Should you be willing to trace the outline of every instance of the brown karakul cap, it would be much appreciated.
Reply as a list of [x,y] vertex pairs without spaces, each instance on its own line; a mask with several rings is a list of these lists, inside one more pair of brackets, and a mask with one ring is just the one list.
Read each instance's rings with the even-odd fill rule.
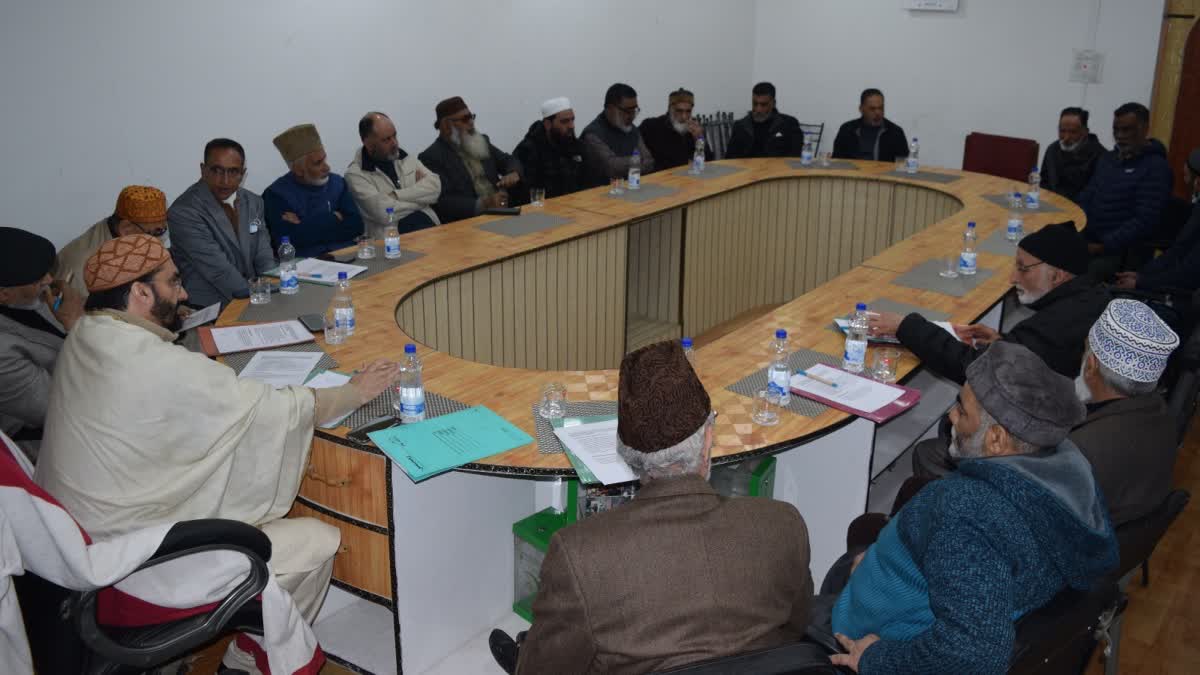
[[467,109],[467,106],[461,97],[456,96],[440,101],[435,108],[435,127],[439,124],[441,120],[452,115],[456,114],[461,111]]
[[297,160],[324,147],[314,124],[300,124],[286,130],[275,137],[273,142],[286,164],[291,165]]
[[84,270],[84,282],[90,294],[114,288],[138,279],[151,272],[169,260],[170,255],[157,238],[146,234],[135,234],[116,238],[104,243],[86,262]]
[[678,341],[664,341],[627,354],[621,362],[618,389],[618,439],[622,444],[640,452],[649,453],[675,446],[699,430],[711,412],[710,398],[688,361]]
[[165,195],[161,190],[150,186],[131,185],[126,187],[120,192],[115,209],[115,213],[119,219],[142,225],[150,225],[165,224],[167,220],[167,205]]

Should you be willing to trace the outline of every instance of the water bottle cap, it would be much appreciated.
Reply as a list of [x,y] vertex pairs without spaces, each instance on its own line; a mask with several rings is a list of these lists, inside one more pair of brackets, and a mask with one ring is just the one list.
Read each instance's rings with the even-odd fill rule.
[[976,223],[974,221],[970,221],[969,223],[968,221],[967,228],[969,229],[973,229],[976,227]]
[[860,312],[868,310],[867,309],[867,304],[861,302],[856,304],[856,311],[860,311]]
[[682,347],[687,348],[691,348],[693,345],[693,341],[691,337],[684,337],[681,341]]
[[394,208],[392,207],[387,207],[385,212],[390,214],[394,212]]
[[634,149],[632,153],[633,156],[640,156],[640,154],[639,150],[635,149]]
[[913,138],[913,142],[917,142],[918,140],[918,138],[914,136]]
[[775,337],[778,339],[787,339],[787,331],[784,329],[777,329],[775,332]]
[[281,240],[281,244],[290,244],[290,237],[288,236],[282,236],[280,242]]
[[405,354],[416,354],[416,348],[415,344],[409,343],[405,345],[404,350]]
[[345,280],[349,277],[347,277],[347,272],[343,271],[339,271],[338,274],[338,280]]

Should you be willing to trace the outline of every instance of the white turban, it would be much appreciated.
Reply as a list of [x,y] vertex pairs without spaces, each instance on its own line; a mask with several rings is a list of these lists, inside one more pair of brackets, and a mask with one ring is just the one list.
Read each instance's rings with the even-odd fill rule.
[[558,113],[573,108],[568,98],[564,97],[559,97],[550,99],[544,102],[541,107],[542,118],[545,119],[557,114]]

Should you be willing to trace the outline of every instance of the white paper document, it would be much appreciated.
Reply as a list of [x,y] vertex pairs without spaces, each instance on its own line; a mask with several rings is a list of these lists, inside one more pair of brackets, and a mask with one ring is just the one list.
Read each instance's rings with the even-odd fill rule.
[[557,437],[577,458],[585,463],[599,481],[606,485],[628,482],[637,478],[629,467],[617,452],[617,420],[557,428],[554,431]]
[[791,389],[804,391],[867,413],[872,413],[901,397],[905,393],[902,389],[890,386],[834,368],[819,364],[805,370],[808,374],[837,384],[837,388],[800,374],[793,375],[790,381]]
[[327,261],[314,258],[306,258],[297,262],[297,275],[300,280],[318,283],[333,284],[337,281],[339,272],[346,272],[348,279],[353,277],[367,270],[366,266],[346,264],[333,261]]
[[297,320],[284,321],[242,326],[234,326],[211,329],[212,337],[218,353],[222,354],[270,348],[313,341],[313,335]]
[[239,378],[253,379],[279,387],[303,384],[323,356],[322,352],[282,352],[278,351],[266,352],[260,351],[253,356],[245,368],[239,373]]
[[[326,370],[314,376],[309,381],[305,382],[305,386],[315,389],[330,388],[335,388],[341,386],[350,381],[351,377],[331,370]],[[351,411],[334,419],[322,422],[317,425],[325,429],[329,429],[336,428],[355,411]]]
[[952,323],[944,321],[935,321],[931,323],[946,331],[957,340],[962,341],[962,339],[956,332]]
[[186,319],[182,323],[179,332],[183,332],[204,324],[213,321],[218,317],[220,310],[220,302],[208,306],[203,309],[195,311]]

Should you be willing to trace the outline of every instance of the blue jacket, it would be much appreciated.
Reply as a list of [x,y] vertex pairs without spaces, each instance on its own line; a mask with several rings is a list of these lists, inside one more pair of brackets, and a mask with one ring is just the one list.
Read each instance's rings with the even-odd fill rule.
[[1053,450],[1031,455],[965,460],[954,475],[927,485],[889,522],[850,579],[833,610],[833,629],[856,639],[873,632],[882,638],[861,655],[859,674],[1003,673],[1007,670],[1015,636],[1014,620],[1044,605],[1067,586],[1083,590],[1118,566],[1118,548],[1108,513],[1085,456],[1068,440]]
[[1148,262],[1138,273],[1137,288],[1147,290],[1166,288],[1176,288],[1190,290],[1200,289],[1200,206],[1193,204],[1189,218],[1170,247],[1161,255]]
[[1122,161],[1116,148],[1103,154],[1100,158],[1094,174],[1077,201],[1087,216],[1087,225],[1082,232],[1089,242],[1104,244],[1104,254],[1118,255],[1130,246],[1148,238],[1161,219],[1172,187],[1173,176],[1166,158],[1166,149],[1158,140],[1150,139],[1146,147],[1137,156]]
[[[288,235],[299,257],[314,257],[330,251],[353,245],[357,236],[364,232],[364,224],[357,206],[342,176],[331,173],[325,186],[313,186],[301,183],[289,172],[272,183],[263,194],[266,218],[274,249],[278,249],[282,237]],[[298,225],[281,219],[285,212],[295,213],[301,221]],[[340,213],[342,218],[338,219],[334,212]]]

